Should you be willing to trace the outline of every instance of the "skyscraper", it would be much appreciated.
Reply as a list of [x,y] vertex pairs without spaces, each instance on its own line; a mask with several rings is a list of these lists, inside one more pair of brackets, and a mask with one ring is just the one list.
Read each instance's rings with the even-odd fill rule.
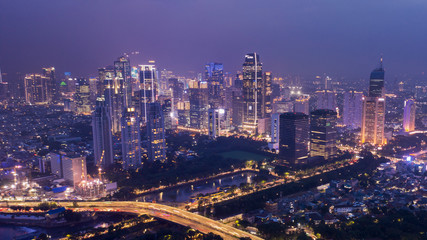
[[140,121],[139,117],[134,108],[127,108],[123,113],[121,124],[122,156],[123,169],[137,168],[141,166],[141,142],[140,125]]
[[123,96],[123,108],[125,108],[129,107],[131,103],[132,89],[132,83],[131,68],[129,58],[125,56],[120,56],[114,63],[114,68],[115,76],[118,82],[119,86],[122,90]]
[[48,102],[58,101],[59,100],[58,89],[58,85],[56,81],[55,72],[55,68],[53,67],[49,67],[47,68],[43,68],[43,75],[48,79],[47,88],[47,94]]
[[208,86],[209,97],[208,98],[209,104],[211,108],[221,108],[225,106],[223,106],[224,94],[224,77],[223,64],[221,63],[209,63],[205,65],[205,75],[204,80],[207,82]]
[[336,124],[337,115],[335,111],[327,109],[320,109],[312,112],[311,111],[310,131],[310,157],[322,157],[326,160],[331,158],[336,155],[336,141],[337,137]]
[[120,124],[122,116],[123,110],[123,97],[122,90],[118,81],[116,81],[113,69],[112,67],[108,67],[101,70],[100,75],[100,81],[102,78],[104,82],[103,87],[106,107],[110,109],[107,110],[110,112],[111,117],[112,133],[114,134],[120,131]]
[[165,134],[164,117],[160,103],[154,102],[147,105],[148,109],[147,110],[147,126],[148,148],[147,147],[148,154],[148,158],[151,162],[155,161],[159,161],[164,162],[166,159],[166,149]]
[[382,57],[381,60],[380,67],[372,71],[370,78],[370,83],[368,96],[363,98],[363,109],[362,122],[361,143],[370,143],[374,145],[382,145],[386,143],[384,136],[385,112],[385,98],[384,81],[384,77],[385,73],[382,64]]
[[337,104],[336,103],[336,96],[335,92],[328,90],[323,90],[321,91],[316,91],[317,101],[317,108],[315,109],[327,109],[331,110],[336,111]]
[[108,108],[105,103],[105,99],[102,97],[98,97],[96,100],[95,110],[93,113],[92,123],[93,135],[93,143],[95,162],[96,165],[105,167],[111,165],[113,162],[113,146],[112,142],[111,121],[110,112],[109,114]]
[[77,112],[78,114],[82,114],[89,115],[91,112],[90,91],[90,86],[88,80],[85,78],[79,78],[76,83],[76,92],[74,96],[75,104],[76,102]]
[[159,90],[157,72],[155,65],[140,65],[140,74],[141,108],[141,117],[143,124],[146,124],[147,120],[147,105],[148,103],[152,103],[156,101],[159,94]]
[[245,55],[245,60],[243,64],[243,101],[244,105],[243,110],[243,128],[248,131],[252,133],[256,133],[258,123],[258,119],[263,118],[263,110],[262,103],[263,83],[262,64],[260,61],[259,55],[255,53],[250,53]]
[[308,116],[302,113],[284,113],[280,115],[280,121],[279,126],[280,130],[279,151],[280,156],[281,156],[291,164],[302,164],[306,163],[308,157],[309,149],[309,121]]
[[24,81],[25,89],[25,97],[27,104],[45,104],[49,102],[48,91],[49,78],[43,75],[39,74],[27,74],[25,77]]
[[229,121],[229,112],[224,109],[209,109],[208,112],[208,133],[210,138],[214,139],[220,136],[223,136],[225,130],[228,130],[229,126],[230,126]]
[[310,96],[308,95],[303,95],[301,96],[300,96],[294,100],[294,104],[293,108],[294,112],[298,112],[303,113],[307,115],[309,114],[309,104]]
[[403,128],[405,132],[410,132],[415,130],[415,123],[416,111],[416,107],[415,100],[413,99],[409,99],[405,101],[404,106],[403,124]]
[[207,129],[207,113],[209,108],[208,99],[208,90],[206,82],[201,82],[194,80],[189,82],[189,88],[188,88],[190,107],[190,127],[198,129]]
[[343,118],[343,121],[344,125],[348,127],[353,129],[360,128],[362,124],[363,97],[363,93],[362,92],[352,91],[346,91],[344,94]]

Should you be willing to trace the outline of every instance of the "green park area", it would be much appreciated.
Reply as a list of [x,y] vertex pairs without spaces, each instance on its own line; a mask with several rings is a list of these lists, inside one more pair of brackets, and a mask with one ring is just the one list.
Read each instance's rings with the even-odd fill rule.
[[267,158],[269,158],[268,157],[253,153],[245,151],[229,151],[225,152],[222,152],[217,154],[225,158],[229,158],[243,160],[248,160],[261,161]]

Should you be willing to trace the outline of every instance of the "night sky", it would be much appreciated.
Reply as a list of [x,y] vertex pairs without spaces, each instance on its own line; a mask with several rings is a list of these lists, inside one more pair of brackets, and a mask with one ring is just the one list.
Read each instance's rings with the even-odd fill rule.
[[388,76],[398,74],[420,74],[427,71],[427,0],[359,0],[355,1],[335,0],[108,0],[0,0],[0,67],[3,72],[40,72],[42,67],[55,66],[59,72],[70,71],[76,76],[95,76],[97,68],[110,64],[124,52],[139,51],[140,55],[131,57],[132,64],[142,64],[152,58],[160,68],[167,68],[184,75],[190,71],[202,72],[203,64],[210,61],[223,62],[226,71],[234,72],[241,69],[244,54],[255,51],[260,54],[265,69],[280,74],[297,74],[307,76],[324,73],[352,78],[368,77],[370,71],[378,65],[380,55],[384,54],[384,62]]

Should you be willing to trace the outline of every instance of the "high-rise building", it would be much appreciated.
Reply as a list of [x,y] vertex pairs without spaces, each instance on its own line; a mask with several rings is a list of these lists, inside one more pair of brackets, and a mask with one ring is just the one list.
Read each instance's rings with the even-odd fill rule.
[[225,106],[223,106],[224,94],[224,75],[223,64],[221,63],[209,63],[205,65],[205,75],[204,80],[207,82],[208,86],[208,94],[209,94],[208,98],[209,104],[211,108],[221,108]]
[[125,108],[129,107],[131,103],[132,89],[132,83],[131,68],[129,58],[125,56],[122,56],[117,59],[114,63],[114,71],[116,79],[123,94],[123,98],[122,105],[123,103],[123,108]]
[[47,68],[43,68],[43,75],[48,79],[47,88],[47,95],[48,101],[49,103],[60,100],[59,99],[58,84],[57,85],[55,74],[55,69],[54,67],[51,67]]
[[364,143],[370,143],[374,145],[382,145],[386,143],[386,139],[384,137],[385,113],[385,98],[384,81],[384,77],[385,73],[382,64],[382,57],[380,67],[371,72],[370,81],[369,92],[368,96],[363,98],[363,108],[362,121],[361,142]]
[[90,85],[87,79],[85,78],[79,78],[76,83],[76,94],[75,92],[74,99],[76,104],[76,108],[77,114],[82,114],[89,115],[91,112],[91,107],[90,94],[91,96],[90,89]]
[[159,90],[157,72],[155,65],[140,65],[140,75],[141,103],[141,111],[142,109],[141,117],[143,124],[147,124],[147,105],[148,103],[152,103],[156,101],[159,94]]
[[190,106],[190,127],[198,129],[207,129],[207,113],[209,108],[208,99],[208,90],[206,82],[201,82],[194,80],[189,82],[189,86],[188,90]]
[[147,105],[148,109],[147,110],[147,126],[148,148],[147,147],[148,154],[148,158],[151,162],[155,161],[159,161],[164,162],[166,159],[166,150],[164,118],[163,112],[160,103],[154,102]]
[[25,91],[25,97],[27,104],[45,104],[49,102],[48,92],[49,78],[41,74],[27,74],[25,77],[24,81]]
[[124,112],[122,118],[121,124],[122,156],[122,163],[124,169],[137,168],[141,166],[141,144],[140,123],[140,119],[134,108],[127,108]]
[[303,95],[301,96],[300,96],[294,100],[294,104],[293,108],[294,112],[298,112],[303,113],[307,115],[309,114],[309,104],[310,96],[308,95]]
[[317,108],[315,109],[327,109],[331,110],[336,111],[337,104],[336,103],[336,96],[335,92],[328,90],[324,90],[322,91],[316,91],[317,101]]
[[243,128],[247,131],[252,133],[256,133],[258,123],[258,119],[263,118],[263,105],[262,101],[263,97],[262,95],[263,91],[263,83],[262,64],[260,60],[259,55],[255,53],[250,53],[245,55],[245,60],[243,64],[243,102],[244,106],[243,110]]
[[409,99],[405,101],[404,106],[403,125],[403,128],[405,132],[410,132],[415,130],[415,125],[416,109],[416,105],[415,100],[411,99]]
[[161,104],[161,106],[163,114],[164,122],[164,126],[165,130],[167,130],[172,129],[175,124],[174,123],[174,109],[173,98],[165,96],[159,96],[159,101]]
[[104,94],[106,106],[111,116],[112,133],[114,134],[120,131],[120,126],[123,110],[123,97],[122,90],[120,86],[120,82],[116,80],[112,67],[108,67],[101,71],[100,75],[100,80],[103,79],[104,83],[103,90],[104,88]]
[[336,145],[337,133],[336,127],[337,115],[333,110],[325,109],[320,109],[312,112],[311,111],[310,131],[310,157],[322,157],[326,160],[331,158],[335,156],[337,149]]
[[190,126],[190,102],[188,101],[181,101],[177,103],[178,124],[179,126],[188,127]]
[[263,76],[262,87],[262,117],[265,118],[269,118],[271,117],[272,109],[272,81],[273,77],[271,72],[264,72]]
[[362,124],[363,96],[363,92],[351,91],[346,91],[344,94],[343,118],[343,121],[344,125],[348,127],[354,129],[359,128],[363,125]]
[[230,125],[229,122],[229,112],[224,109],[209,109],[208,112],[208,133],[210,138],[215,139],[220,136],[223,136],[224,132],[228,129]]
[[271,119],[271,142],[274,143],[279,143],[280,137],[280,117],[281,113],[273,113]]
[[64,179],[69,182],[75,187],[82,181],[87,180],[87,176],[86,157],[71,152],[67,153],[63,152],[53,153],[54,152],[47,154],[47,159],[49,159],[51,164],[51,172],[59,177]]
[[280,121],[279,126],[280,130],[279,143],[279,154],[287,161],[292,164],[303,164],[307,162],[308,155],[309,151],[309,120],[308,115],[301,113],[284,113],[280,115]]
[[105,99],[102,97],[98,97],[96,101],[95,110],[93,113],[92,123],[93,135],[93,145],[95,161],[95,165],[106,167],[113,163],[113,148],[111,126],[111,119],[110,115],[109,110],[105,103]]

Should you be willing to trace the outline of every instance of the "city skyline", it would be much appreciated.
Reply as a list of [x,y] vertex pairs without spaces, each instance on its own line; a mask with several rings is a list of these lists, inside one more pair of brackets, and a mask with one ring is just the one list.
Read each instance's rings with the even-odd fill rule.
[[[351,78],[367,78],[365,69],[370,69],[379,55],[384,54],[390,78],[402,74],[419,75],[427,70],[426,49],[423,44],[427,38],[427,34],[418,30],[427,19],[423,13],[427,4],[415,0],[402,3],[395,1],[365,1],[349,4],[331,1],[306,5],[288,1],[273,1],[267,4],[253,1],[218,2],[214,5],[198,1],[182,1],[175,3],[168,1],[124,1],[118,2],[104,1],[102,5],[95,2],[79,2],[62,3],[47,0],[39,2],[27,2],[5,1],[0,4],[0,32],[7,32],[0,41],[0,64],[2,71],[12,75],[16,72],[33,72],[42,67],[55,66],[59,72],[71,72],[76,76],[96,76],[96,69],[110,64],[110,60],[123,54],[138,51],[140,55],[131,55],[131,62],[141,64],[155,59],[158,66],[182,74],[203,72],[203,64],[214,61],[223,63],[225,72],[233,72],[240,70],[241,56],[249,52],[256,52],[263,56],[264,70],[279,74],[296,74],[307,76],[326,73],[330,75]],[[125,17],[119,19],[108,17],[114,13],[113,6],[120,11],[128,11]],[[260,32],[255,37],[250,31],[255,27]],[[144,14],[137,14],[138,9],[146,9]],[[180,10],[185,11],[185,17],[179,14]],[[251,16],[257,16],[258,21],[253,21]],[[48,21],[53,17],[58,21]],[[152,33],[148,38],[146,32]]]

